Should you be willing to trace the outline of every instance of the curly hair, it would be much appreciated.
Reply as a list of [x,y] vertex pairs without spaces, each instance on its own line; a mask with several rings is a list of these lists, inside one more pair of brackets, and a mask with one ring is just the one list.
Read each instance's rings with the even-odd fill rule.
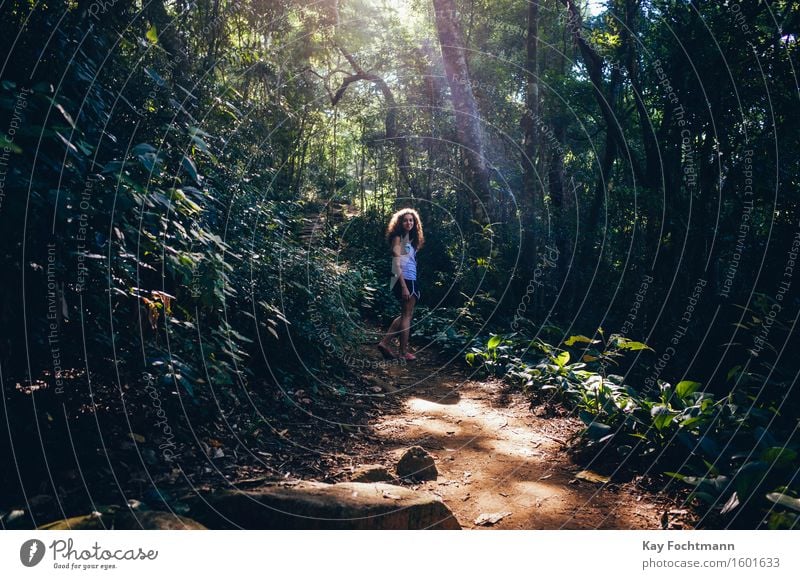
[[402,220],[405,215],[410,214],[414,217],[414,226],[409,233],[409,239],[416,250],[422,249],[424,242],[424,237],[423,226],[418,212],[412,208],[404,208],[395,212],[392,216],[387,227],[386,234],[386,239],[390,244],[393,237],[398,236],[402,237],[404,233],[402,224]]

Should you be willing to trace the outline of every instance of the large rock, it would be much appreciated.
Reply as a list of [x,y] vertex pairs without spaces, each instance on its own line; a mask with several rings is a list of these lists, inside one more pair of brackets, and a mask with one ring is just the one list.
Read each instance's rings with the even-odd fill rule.
[[398,486],[376,483],[341,483],[333,485],[313,482],[294,483],[270,485],[250,491],[224,491],[212,493],[192,500],[193,506],[190,515],[209,528],[216,529],[242,528],[247,529],[359,529],[366,530],[389,529],[461,529],[459,524],[449,509],[437,497]]
[[39,530],[101,530],[106,529],[129,530],[201,530],[206,528],[193,520],[176,514],[161,511],[139,510],[121,510],[114,514],[110,513],[105,514],[97,513],[56,521],[39,527]]
[[204,530],[207,528],[193,520],[174,513],[159,511],[153,511],[127,510],[117,514],[114,520],[114,528],[120,530]]
[[399,477],[404,479],[427,480],[436,480],[438,476],[438,472],[433,458],[421,446],[415,446],[408,449],[400,459],[397,465],[396,470]]
[[112,518],[107,515],[103,515],[97,511],[88,515],[78,516],[52,522],[39,527],[38,530],[53,530],[57,531],[78,530],[102,530],[111,528]]

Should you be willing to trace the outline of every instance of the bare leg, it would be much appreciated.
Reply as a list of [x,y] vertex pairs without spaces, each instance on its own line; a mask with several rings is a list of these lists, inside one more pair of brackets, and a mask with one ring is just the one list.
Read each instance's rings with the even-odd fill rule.
[[392,322],[386,334],[379,343],[383,346],[389,347],[391,341],[398,336],[400,329],[401,320],[401,316],[397,316]]
[[401,319],[400,350],[401,355],[403,355],[407,352],[410,335],[410,327],[416,300],[415,296],[411,296],[408,300],[403,303],[403,309],[400,318]]

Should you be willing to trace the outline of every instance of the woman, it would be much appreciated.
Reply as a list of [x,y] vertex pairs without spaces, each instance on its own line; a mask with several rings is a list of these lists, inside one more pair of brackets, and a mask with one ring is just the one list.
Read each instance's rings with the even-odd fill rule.
[[399,333],[400,347],[399,358],[412,361],[417,358],[408,350],[411,322],[416,302],[421,296],[417,278],[416,253],[424,244],[423,228],[417,210],[405,208],[394,213],[387,228],[386,237],[391,247],[392,255],[392,277],[390,288],[401,304],[401,313],[391,324],[387,333],[377,346],[385,358],[390,359],[397,357],[390,348],[390,341]]

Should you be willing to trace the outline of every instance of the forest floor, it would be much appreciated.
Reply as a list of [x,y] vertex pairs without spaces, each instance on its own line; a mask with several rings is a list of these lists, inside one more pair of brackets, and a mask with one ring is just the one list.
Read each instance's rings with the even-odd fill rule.
[[563,410],[550,417],[538,415],[521,393],[513,391],[500,381],[473,381],[461,363],[444,359],[430,347],[416,352],[417,362],[379,366],[382,357],[373,345],[362,347],[363,357],[376,364],[364,376],[373,391],[377,418],[369,429],[369,436],[356,438],[348,453],[353,464],[383,464],[392,472],[403,451],[412,446],[422,446],[434,459],[439,473],[437,480],[417,483],[412,487],[438,496],[445,502],[465,529],[478,527],[480,518],[498,520],[490,527],[497,529],[632,529],[691,528],[689,512],[655,489],[664,482],[642,476],[623,481],[610,480],[594,471],[603,469],[602,465],[575,463],[568,448],[583,424]]
[[[668,481],[658,474],[640,475],[622,471],[607,462],[576,453],[576,436],[584,426],[568,410],[555,406],[532,407],[527,397],[498,380],[474,380],[460,355],[448,360],[434,345],[419,349],[415,363],[384,362],[373,342],[360,347],[363,368],[352,368],[346,389],[338,395],[318,395],[304,389],[255,388],[250,408],[238,403],[227,410],[222,418],[187,428],[173,406],[167,412],[180,438],[174,463],[164,463],[155,452],[159,434],[151,429],[157,418],[152,404],[134,383],[121,388],[130,394],[123,408],[115,385],[96,382],[93,395],[104,404],[87,413],[78,403],[83,399],[77,374],[69,403],[68,438],[62,434],[67,411],[39,424],[45,431],[46,468],[18,464],[28,499],[0,484],[0,512],[29,511],[33,519],[18,519],[21,529],[103,509],[99,505],[123,505],[132,498],[150,504],[153,509],[171,510],[180,497],[229,487],[245,489],[273,481],[312,480],[329,483],[348,481],[360,466],[380,464],[393,474],[402,452],[417,445],[432,455],[439,473],[436,481],[396,482],[440,497],[464,528],[525,529],[692,529],[694,514],[671,494],[659,492]],[[14,439],[39,441],[32,423]],[[17,411],[31,405],[27,397],[16,391]],[[19,457],[37,456],[34,447],[19,449]],[[494,520],[491,524],[477,522],[480,518]],[[37,396],[54,396],[45,389]]]

